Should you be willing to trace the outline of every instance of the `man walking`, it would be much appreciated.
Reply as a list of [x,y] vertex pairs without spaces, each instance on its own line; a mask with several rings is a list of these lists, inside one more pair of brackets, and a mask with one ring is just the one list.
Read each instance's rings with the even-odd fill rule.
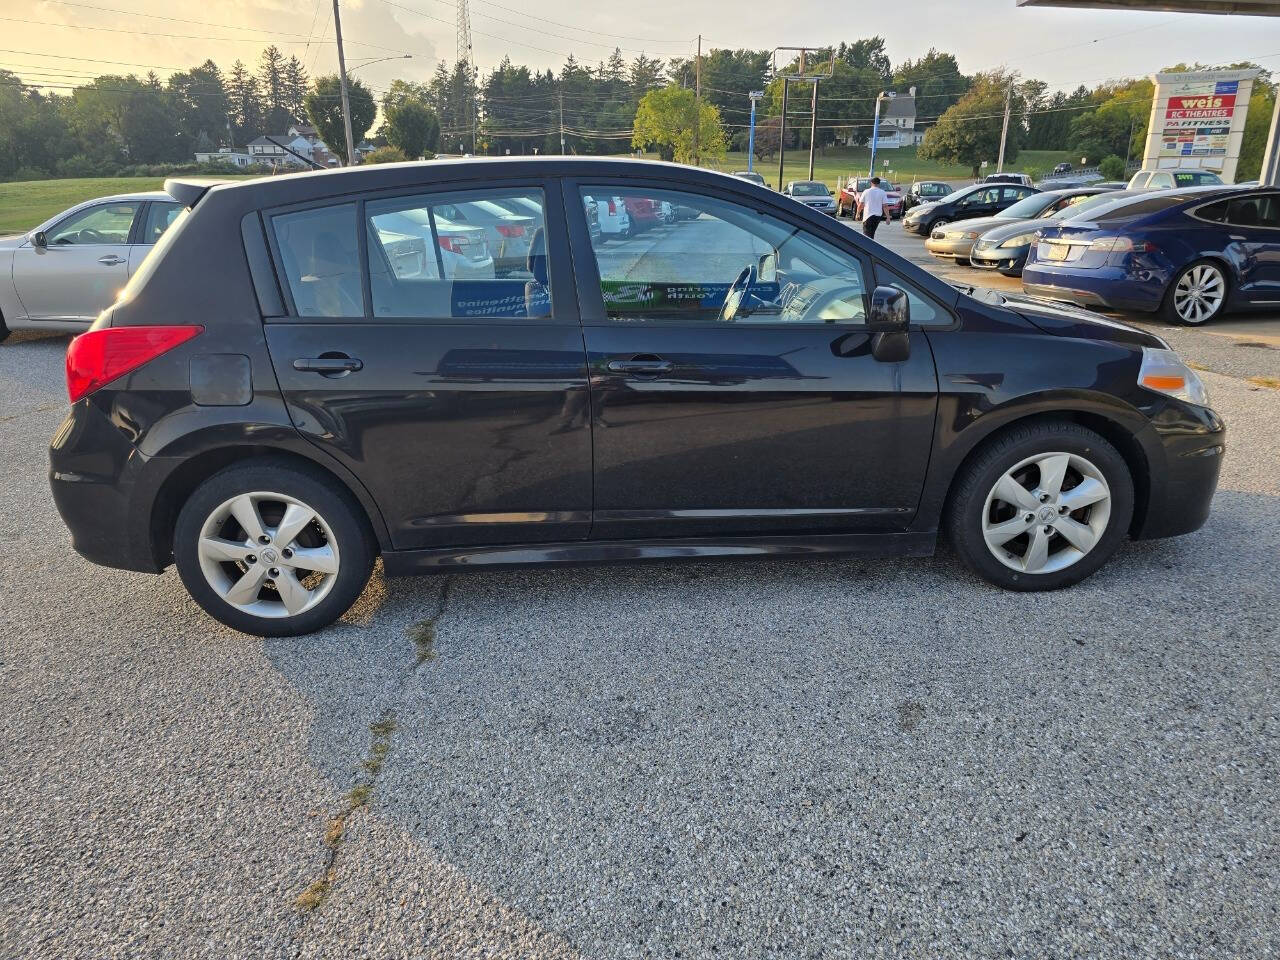
[[874,239],[875,233],[880,223],[884,220],[885,206],[887,195],[880,185],[880,178],[872,176],[869,188],[862,193],[859,199],[859,213],[862,219],[864,234],[870,238]]

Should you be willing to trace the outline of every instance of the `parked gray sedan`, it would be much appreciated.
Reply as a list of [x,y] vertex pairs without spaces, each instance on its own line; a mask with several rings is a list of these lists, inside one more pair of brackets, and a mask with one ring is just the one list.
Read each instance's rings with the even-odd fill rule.
[[1027,196],[992,216],[952,222],[935,228],[926,241],[926,250],[939,259],[950,259],[960,264],[968,264],[975,241],[988,230],[1013,222],[1025,222],[1053,216],[1057,212],[1082,201],[1087,197],[1102,191],[1096,188],[1080,187],[1070,189],[1041,192]]
[[83,330],[111,303],[163,233],[178,217],[183,207],[163,192],[145,192],[105,197],[87,201],[62,212],[26,234],[0,238],[0,340],[14,329]]

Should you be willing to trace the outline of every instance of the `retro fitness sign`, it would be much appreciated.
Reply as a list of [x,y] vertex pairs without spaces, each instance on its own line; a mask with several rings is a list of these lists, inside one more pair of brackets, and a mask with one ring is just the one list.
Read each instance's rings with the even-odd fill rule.
[[1188,82],[1180,85],[1170,94],[1164,113],[1160,152],[1160,157],[1221,157],[1226,155],[1231,127],[1236,108],[1239,80],[1226,81]]

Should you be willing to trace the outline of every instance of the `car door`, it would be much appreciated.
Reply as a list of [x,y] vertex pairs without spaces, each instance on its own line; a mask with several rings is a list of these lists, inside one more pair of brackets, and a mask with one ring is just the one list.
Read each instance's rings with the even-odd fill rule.
[[1231,239],[1245,254],[1240,266],[1240,282],[1238,294],[1253,304],[1280,304],[1280,192],[1260,192],[1230,199],[1226,209],[1226,223]]
[[143,202],[139,200],[112,200],[88,206],[75,211],[44,232],[45,245],[37,245],[31,237],[15,251],[13,262],[13,283],[27,316],[33,320],[92,322],[103,309],[110,305],[128,280],[131,243]]
[[[885,364],[873,358],[865,323],[872,264],[842,228],[825,233],[791,220],[771,207],[718,191],[677,192],[652,184],[593,181],[573,185],[588,197],[625,195],[696,207],[702,215],[662,234],[591,248],[583,221],[572,221],[576,272],[590,374],[595,467],[593,539],[735,534],[903,530],[916,511],[929,454],[937,399],[935,368],[923,332],[911,332],[909,359]],[[725,304],[736,279],[741,306],[727,321]]]
[[[556,185],[535,179],[518,183],[438,186],[265,212],[267,232],[288,299],[286,315],[266,319],[267,342],[291,418],[304,437],[336,457],[359,477],[379,505],[396,549],[582,539],[589,533],[591,504],[591,446],[585,357],[572,284],[562,207]],[[451,275],[444,267],[436,211],[470,201],[517,198],[534,199],[547,214],[527,258],[524,278]]]

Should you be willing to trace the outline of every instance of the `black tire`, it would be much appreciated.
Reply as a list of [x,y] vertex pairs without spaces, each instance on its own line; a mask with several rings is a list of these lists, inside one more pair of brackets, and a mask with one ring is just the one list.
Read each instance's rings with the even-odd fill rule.
[[[363,510],[347,490],[321,472],[287,460],[261,459],[232,465],[211,476],[194,491],[180,510],[174,530],[173,552],[178,572],[188,592],[210,616],[237,630],[257,636],[293,636],[313,632],[331,624],[351,607],[363,590],[369,578],[377,550],[376,542]],[[220,505],[243,493],[267,491],[295,498],[314,510],[331,531],[338,545],[340,562],[331,587],[321,600],[296,615],[273,617],[255,615],[230,603],[217,593],[204,574],[197,550],[203,524]]]
[[[1160,307],[1160,316],[1165,322],[1193,326],[1201,326],[1221,317],[1225,311],[1231,294],[1231,279],[1229,270],[1218,260],[1202,259],[1189,264],[1174,275],[1166,291]],[[1208,267],[1217,273],[1222,285],[1222,298],[1216,310],[1198,319],[1187,319],[1180,315],[1175,305],[1175,292],[1179,283],[1191,272],[1202,267]]]
[[[1018,591],[1054,590],[1076,584],[1094,573],[1109,559],[1127,535],[1133,513],[1134,493],[1132,477],[1126,462],[1112,444],[1093,431],[1068,421],[1047,421],[1009,429],[983,446],[964,466],[953,482],[944,520],[945,529],[951,543],[970,570],[1000,588]],[[1048,573],[1019,572],[998,559],[987,546],[982,527],[988,496],[1004,473],[1031,456],[1059,451],[1084,458],[1100,471],[1110,490],[1110,513],[1104,529],[1092,548],[1072,564]],[[1063,549],[1068,545],[1063,541],[1055,549]]]
[[931,236],[936,227],[948,225],[951,221],[944,217],[940,217],[930,222],[924,234],[926,237]]
[[3,342],[9,336],[10,332],[4,320],[3,314],[0,314],[0,342]]

